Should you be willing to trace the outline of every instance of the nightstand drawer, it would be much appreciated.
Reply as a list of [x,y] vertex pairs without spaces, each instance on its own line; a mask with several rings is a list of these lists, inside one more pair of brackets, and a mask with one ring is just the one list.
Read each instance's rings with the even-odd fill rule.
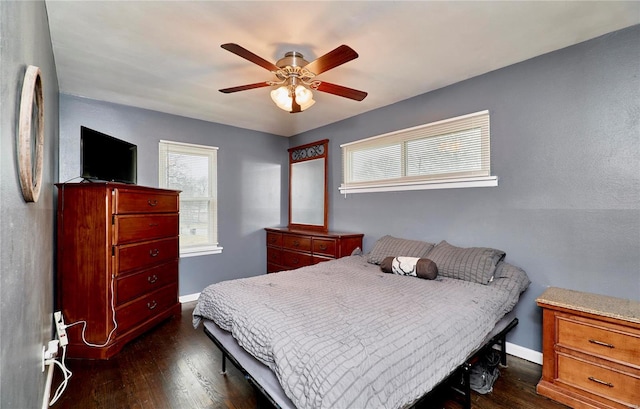
[[574,319],[572,317],[558,316],[557,343],[560,346],[577,350],[583,352],[633,365],[640,368],[640,334],[634,334],[623,330],[612,324],[600,321],[591,320],[586,318]]
[[287,249],[293,249],[291,250],[310,252],[311,248],[311,238],[306,236],[291,235],[285,234],[282,239],[282,246]]
[[626,403],[636,403],[640,402],[640,378],[631,375],[626,373],[607,368],[577,359],[559,353],[557,359],[558,381],[596,395],[598,395]]

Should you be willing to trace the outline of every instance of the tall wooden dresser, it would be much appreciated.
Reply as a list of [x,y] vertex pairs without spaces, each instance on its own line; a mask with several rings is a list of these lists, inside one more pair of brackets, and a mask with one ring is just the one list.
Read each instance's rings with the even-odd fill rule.
[[609,409],[640,408],[640,302],[552,287],[546,290],[536,301],[543,309],[543,362],[542,377],[537,386],[538,393],[575,408]]
[[57,310],[61,310],[66,324],[79,323],[67,329],[69,343],[67,356],[77,358],[108,359],[119,351],[126,343],[172,315],[181,313],[178,300],[179,218],[179,192],[175,191],[115,183],[88,183],[58,184],[57,233]]
[[362,248],[363,233],[324,232],[290,229],[286,228],[266,228],[267,264],[267,273],[294,269],[350,255],[357,248]]

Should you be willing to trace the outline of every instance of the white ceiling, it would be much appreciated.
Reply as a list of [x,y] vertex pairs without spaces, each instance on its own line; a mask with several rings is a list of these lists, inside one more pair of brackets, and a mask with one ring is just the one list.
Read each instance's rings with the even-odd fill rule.
[[[361,1],[355,2],[207,1],[68,1],[46,0],[60,91],[64,93],[148,109],[286,136],[290,136],[353,116],[610,32],[640,23],[640,1],[534,2]],[[320,92],[315,93],[316,104],[303,113],[290,114],[277,108],[269,98],[269,87],[223,95],[217,89],[274,79],[273,74],[219,47],[222,43],[234,42],[273,63],[288,51],[299,51],[310,61],[345,43],[359,53],[359,58],[320,75],[318,79],[369,92],[367,98],[359,102]]]

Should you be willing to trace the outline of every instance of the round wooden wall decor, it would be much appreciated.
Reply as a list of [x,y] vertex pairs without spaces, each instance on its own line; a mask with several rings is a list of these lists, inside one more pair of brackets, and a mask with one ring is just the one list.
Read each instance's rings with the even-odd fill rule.
[[[18,164],[21,188],[25,201],[34,203],[38,200],[41,188],[43,165],[44,143],[44,107],[41,72],[37,66],[28,66],[25,73],[21,96],[18,139]],[[35,159],[31,156],[35,153]]]

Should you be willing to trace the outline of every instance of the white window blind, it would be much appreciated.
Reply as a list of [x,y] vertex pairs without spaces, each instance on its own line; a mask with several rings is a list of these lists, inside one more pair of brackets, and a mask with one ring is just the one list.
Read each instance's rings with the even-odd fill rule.
[[490,142],[489,111],[475,113],[376,136],[341,145],[343,157],[343,182],[340,188],[341,193],[352,193],[377,191],[486,186],[497,186],[497,177],[490,175]]
[[190,144],[167,141],[160,141],[159,148],[159,187],[181,190],[180,197],[180,250],[182,256],[187,256],[218,253],[222,250],[218,242],[217,219],[217,147]]

